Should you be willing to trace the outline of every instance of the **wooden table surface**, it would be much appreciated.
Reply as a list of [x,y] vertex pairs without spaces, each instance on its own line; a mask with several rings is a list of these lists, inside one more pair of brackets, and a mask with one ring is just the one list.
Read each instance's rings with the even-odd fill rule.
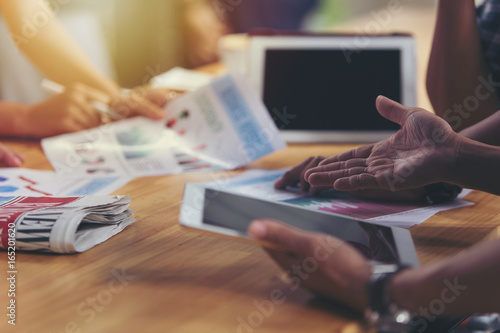
[[[281,272],[258,246],[180,227],[178,217],[184,183],[189,182],[206,182],[234,175],[241,171],[153,177],[136,179],[115,193],[131,195],[137,221],[118,235],[85,253],[74,255],[42,255],[19,253],[17,259],[18,274],[17,295],[17,327],[8,326],[5,314],[0,316],[0,332],[60,333],[161,332],[186,332],[249,333],[280,332],[365,332],[355,316],[339,307],[320,301],[304,290],[290,291],[287,284],[281,279]],[[484,239],[500,236],[500,197],[473,191],[466,199],[475,202],[474,206],[439,213],[422,224],[411,229],[421,263],[425,264],[451,256]],[[293,165],[312,155],[333,155],[354,147],[349,145],[292,145],[286,149],[253,163],[246,168],[280,168]],[[390,22],[383,27],[384,31],[400,30],[412,25],[420,43],[420,64],[425,64],[432,32],[433,12],[417,10],[412,12],[406,6],[403,12],[390,18]],[[51,169],[37,142],[3,141],[8,145],[27,154],[26,168]],[[6,264],[0,270],[0,312],[4,314],[7,299]],[[338,26],[339,30],[362,28],[374,18],[369,16]],[[281,288],[286,298],[286,303],[270,306],[271,291]],[[429,108],[423,89],[424,68],[420,67],[420,105]]]
[[[177,222],[183,186],[186,182],[201,182],[217,180],[236,174],[240,171],[139,178],[134,180],[115,194],[130,194],[137,221],[118,235],[85,253],[74,255],[44,255],[17,253],[18,276],[18,313],[16,330],[7,325],[5,317],[0,320],[0,332],[38,332],[49,333],[72,332],[272,332],[365,332],[352,314],[315,298],[306,291],[290,291],[281,278],[281,272],[258,246],[181,227]],[[454,254],[486,238],[500,235],[500,197],[473,191],[466,199],[477,203],[473,206],[439,213],[421,225],[411,229],[421,263],[428,263]],[[299,162],[310,155],[333,155],[354,147],[349,145],[294,145],[252,164],[246,168],[282,168]],[[26,167],[37,169],[51,169],[37,142],[2,141],[8,145],[27,154]],[[6,264],[0,273],[0,301],[5,311],[7,285]],[[286,302],[270,308],[269,302],[273,289],[284,290]]]

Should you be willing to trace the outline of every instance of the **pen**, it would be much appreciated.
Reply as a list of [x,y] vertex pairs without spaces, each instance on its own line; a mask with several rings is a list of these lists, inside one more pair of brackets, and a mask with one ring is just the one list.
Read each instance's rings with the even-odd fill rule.
[[[114,120],[118,120],[124,117],[122,115],[114,111],[106,104],[99,101],[91,101],[91,105],[102,115],[106,115],[107,116]],[[65,91],[65,87],[59,84],[48,79],[43,79],[41,86],[43,90],[49,93],[54,94],[60,94]]]

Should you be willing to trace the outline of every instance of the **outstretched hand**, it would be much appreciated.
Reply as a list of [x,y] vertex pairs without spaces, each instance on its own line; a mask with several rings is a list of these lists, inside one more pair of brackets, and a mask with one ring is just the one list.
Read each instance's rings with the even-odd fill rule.
[[304,232],[275,221],[265,220],[258,220],[251,223],[248,230],[249,234],[258,239],[286,251],[267,249],[269,254],[289,275],[294,284],[292,288],[304,287],[315,293],[336,301],[340,301],[356,309],[362,310],[368,306],[368,300],[366,290],[366,285],[371,276],[372,268],[366,259],[354,248],[341,240],[326,234]]
[[387,98],[379,96],[376,103],[379,113],[387,119],[397,123],[403,127],[389,138],[380,142],[362,147],[325,159],[317,166],[306,171],[304,175],[306,181],[312,186],[333,186],[336,190],[349,191],[370,189],[395,191],[420,187],[435,182],[448,180],[450,171],[454,166],[457,153],[460,143],[459,137],[444,120],[423,109],[406,107]]

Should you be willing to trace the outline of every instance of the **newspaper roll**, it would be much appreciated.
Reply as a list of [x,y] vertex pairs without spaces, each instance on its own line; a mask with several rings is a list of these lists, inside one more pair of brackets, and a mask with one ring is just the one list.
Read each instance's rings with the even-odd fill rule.
[[136,220],[129,217],[134,213],[129,208],[131,200],[129,196],[85,196],[83,197],[0,197],[0,248],[8,249],[14,247],[18,250],[59,253],[70,253],[83,252],[103,242],[121,231]]

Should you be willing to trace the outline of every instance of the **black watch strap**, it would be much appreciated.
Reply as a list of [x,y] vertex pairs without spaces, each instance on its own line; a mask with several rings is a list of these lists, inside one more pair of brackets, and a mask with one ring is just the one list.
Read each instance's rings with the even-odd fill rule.
[[368,284],[368,288],[369,306],[372,312],[376,312],[380,314],[384,314],[388,311],[390,306],[392,302],[390,298],[390,283],[393,276],[397,273],[410,267],[407,265],[398,265],[393,272],[376,275],[372,276],[372,277]]

